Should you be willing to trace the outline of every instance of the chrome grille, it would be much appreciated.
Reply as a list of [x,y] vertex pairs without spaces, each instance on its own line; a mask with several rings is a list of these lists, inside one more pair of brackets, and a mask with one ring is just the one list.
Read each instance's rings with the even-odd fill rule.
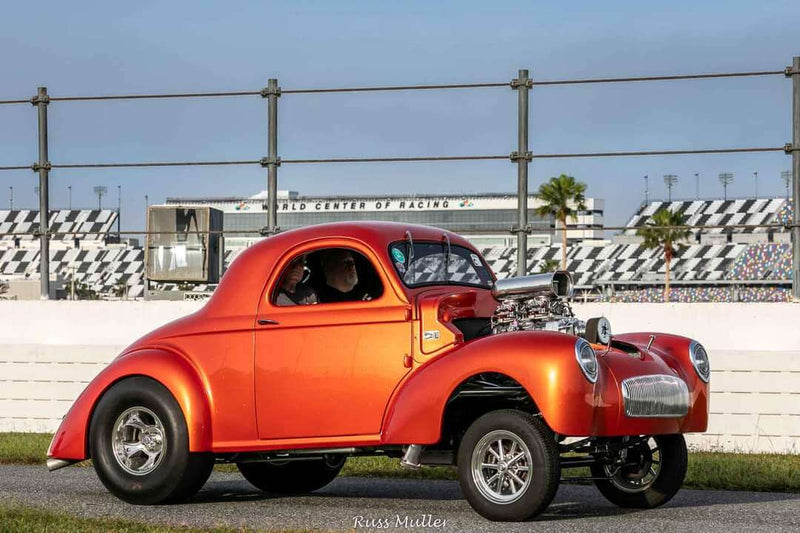
[[683,417],[688,413],[689,401],[689,394],[687,384],[678,377],[666,375],[650,375],[629,378],[622,381],[622,390],[625,412],[628,417]]

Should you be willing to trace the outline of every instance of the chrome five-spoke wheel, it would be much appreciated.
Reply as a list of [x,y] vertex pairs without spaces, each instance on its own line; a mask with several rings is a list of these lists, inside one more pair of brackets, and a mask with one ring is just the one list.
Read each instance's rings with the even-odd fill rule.
[[168,389],[154,379],[143,376],[134,376],[118,381],[103,394],[92,415],[89,434],[90,455],[99,478],[112,493],[128,503],[149,505],[180,501],[196,493],[209,477],[214,464],[214,455],[206,451],[190,452],[189,431],[181,407]]
[[479,441],[472,454],[472,475],[477,488],[486,499],[499,504],[507,504],[518,500],[529,486],[531,478],[531,453],[521,437],[510,431],[504,430],[495,430],[487,434]]
[[115,458],[120,466],[127,472],[133,475],[146,475],[157,468],[166,452],[167,444],[164,427],[161,421],[153,411],[144,407],[136,406],[126,410],[119,416],[114,424],[112,432],[112,444]]

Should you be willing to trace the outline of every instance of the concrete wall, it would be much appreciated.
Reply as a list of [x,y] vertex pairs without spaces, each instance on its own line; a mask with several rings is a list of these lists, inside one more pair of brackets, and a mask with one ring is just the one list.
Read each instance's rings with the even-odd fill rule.
[[[800,453],[800,304],[577,304],[574,311],[582,318],[604,315],[610,319],[613,331],[659,331],[676,333],[695,338],[704,344],[709,351],[712,367],[711,423],[707,434],[689,436],[690,445],[705,449]],[[164,323],[199,309],[203,304],[195,302],[82,302],[0,301],[0,431],[53,431],[74,399],[92,378],[123,348],[143,334]]]

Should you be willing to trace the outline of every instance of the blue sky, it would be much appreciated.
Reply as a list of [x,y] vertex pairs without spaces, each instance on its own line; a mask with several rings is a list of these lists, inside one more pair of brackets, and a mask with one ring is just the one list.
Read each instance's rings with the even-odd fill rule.
[[[508,81],[522,68],[529,68],[535,78],[546,79],[783,69],[800,50],[798,2],[454,2],[306,2],[287,2],[39,2],[35,8],[20,2],[5,4],[0,22],[0,99],[31,97],[39,85],[46,85],[51,95],[83,95],[155,92],[258,90],[275,76],[283,88]],[[782,145],[791,140],[791,83],[782,77],[750,79],[536,88],[531,95],[531,147],[535,153]],[[279,153],[284,158],[340,156],[506,154],[516,148],[516,95],[509,88],[463,91],[281,96]],[[202,159],[257,159],[266,153],[265,102],[258,97],[52,104],[50,108],[50,160],[55,163]],[[567,172],[588,184],[588,194],[607,200],[607,224],[623,223],[643,197],[643,175],[650,175],[651,197],[666,196],[662,175],[679,175],[673,197],[695,197],[695,172],[701,173],[701,196],[722,195],[717,173],[732,171],[737,181],[728,189],[731,197],[754,194],[753,171],[759,171],[759,194],[783,195],[780,171],[790,168],[788,155],[724,155],[535,161],[531,168],[531,191],[550,176]],[[492,162],[282,166],[278,186],[306,194],[397,193],[466,193],[515,190],[517,169],[509,161]],[[154,203],[168,196],[248,196],[265,188],[266,172],[258,167],[153,169],[61,170],[51,173],[51,206],[66,206],[68,184],[73,187],[73,206],[97,205],[91,187],[104,183],[111,190],[104,205],[116,205],[116,185],[123,186],[123,229],[138,230],[144,227],[144,194]],[[0,106],[0,165],[29,164],[37,158],[35,109],[24,106]],[[15,187],[15,206],[35,206],[33,172],[0,173],[2,207],[8,206],[8,186]]]

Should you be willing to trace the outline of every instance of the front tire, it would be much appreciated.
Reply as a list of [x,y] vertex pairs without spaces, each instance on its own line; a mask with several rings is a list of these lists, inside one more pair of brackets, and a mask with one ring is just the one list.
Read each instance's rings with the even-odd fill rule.
[[132,504],[147,505],[179,501],[194,495],[208,479],[214,464],[213,455],[203,453],[190,453],[187,425],[180,407],[167,388],[153,379],[139,376],[122,380],[110,388],[100,399],[91,418],[89,437],[90,453],[97,475],[109,491],[122,500]]
[[525,412],[514,410],[498,410],[483,415],[469,427],[460,444],[458,454],[458,477],[463,494],[474,510],[491,521],[522,521],[527,520],[543,512],[551,502],[557,490],[560,478],[560,458],[553,435],[541,420]]
[[346,460],[345,456],[327,456],[319,459],[293,460],[282,463],[255,462],[245,463],[237,463],[238,468],[247,481],[260,490],[268,493],[279,494],[302,494],[317,490],[327,485],[335,479],[343,467]]
[[683,484],[687,470],[688,457],[686,443],[682,434],[655,436],[642,442],[639,446],[629,449],[624,466],[595,465],[591,467],[592,477],[610,477],[610,479],[596,479],[595,484],[605,498],[619,507],[647,509],[657,507],[666,503],[679,491]]

